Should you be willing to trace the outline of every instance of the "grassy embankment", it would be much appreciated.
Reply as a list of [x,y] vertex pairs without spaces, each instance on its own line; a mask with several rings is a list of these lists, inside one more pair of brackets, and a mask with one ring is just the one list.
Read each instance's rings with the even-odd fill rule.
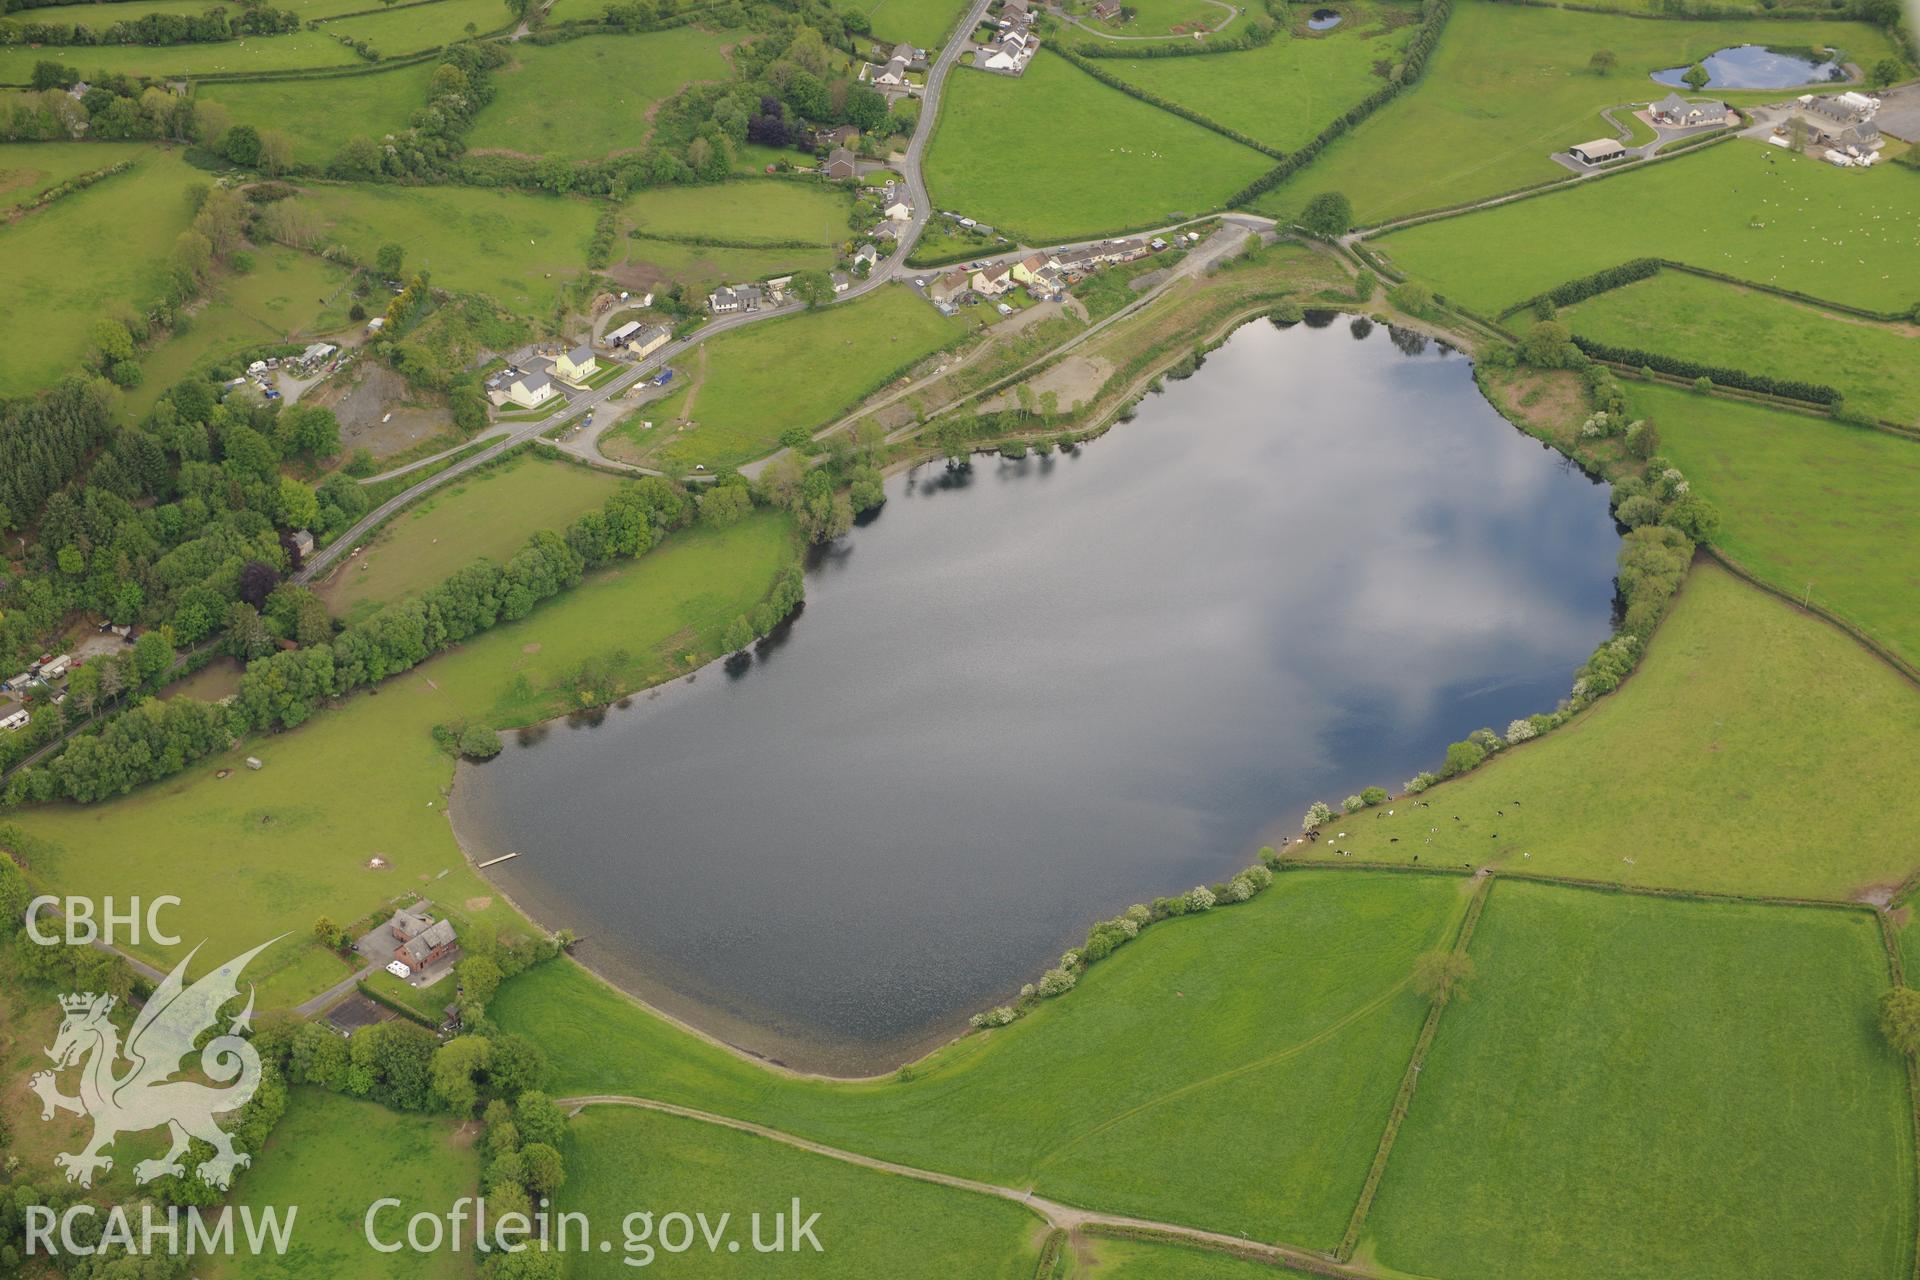
[[[183,162],[177,153],[149,148],[133,167],[11,223],[0,223],[0,259],[5,260],[8,293],[16,301],[0,311],[0,395],[35,392],[80,369],[91,347],[91,326],[96,319],[124,304],[139,309],[162,296],[168,285],[168,258],[177,237],[190,224],[187,190],[206,176]],[[102,150],[102,166],[124,156],[118,151]]]
[[1387,2],[1349,5],[1347,21],[1330,31],[1305,35],[1282,31],[1267,45],[1250,50],[1201,57],[1107,58],[1098,65],[1126,82],[1198,112],[1227,127],[1286,151],[1295,150],[1384,83],[1379,66],[1397,61],[1419,12],[1417,5]]
[[1829,385],[1845,393],[1848,408],[1909,425],[1920,425],[1920,331],[1909,325],[1884,325],[1680,272],[1666,271],[1652,278],[1596,296],[1562,311],[1559,318],[1576,334],[1611,346],[1661,353],[1716,366]]
[[[1794,413],[1694,394],[1683,389],[1627,383],[1630,411],[1657,422],[1665,454],[1722,513],[1722,525],[1715,542],[1746,569],[1791,596],[1806,599],[1858,627],[1913,665],[1920,665],[1920,613],[1913,605],[1920,588],[1920,544],[1911,533],[1915,494],[1920,494],[1920,442]],[[1807,668],[1808,689],[1826,686],[1817,668]]]
[[[1043,50],[1017,80],[958,68],[946,83],[938,129],[926,160],[926,174],[935,208],[965,213],[1031,244],[1090,237],[1125,228],[1163,224],[1212,210],[1273,164],[1269,157],[1106,86]],[[1024,161],[1017,141],[1030,135],[1035,121],[1046,121],[1044,148],[1036,138]]]
[[[175,777],[108,804],[46,806],[9,815],[35,874],[64,894],[178,895],[181,949],[142,948],[141,958],[165,965],[205,938],[204,961],[225,959],[283,931],[293,936],[260,959],[262,1008],[295,1005],[345,975],[336,961],[308,940],[315,917],[353,921],[409,890],[445,901],[485,925],[520,928],[517,918],[468,867],[444,816],[454,763],[429,737],[432,725],[470,720],[501,727],[531,723],[578,707],[577,676],[589,659],[602,663],[619,689],[636,689],[687,673],[716,655],[724,628],[760,600],[793,552],[787,519],[767,513],[724,532],[685,530],[653,553],[599,573],[517,623],[505,624],[285,734],[247,741]],[[257,773],[241,763],[250,753],[266,764]],[[376,853],[390,865],[369,869]]]
[[[1399,270],[1430,283],[1440,293],[1487,316],[1572,279],[1651,255],[1874,311],[1906,310],[1920,294],[1920,173],[1891,165],[1868,172],[1845,171],[1759,143],[1736,139],[1693,154],[1550,194],[1389,233],[1372,242]],[[1686,217],[1669,216],[1680,205],[1689,209]]]
[[407,270],[429,270],[435,287],[489,295],[503,306],[525,316],[540,313],[553,304],[562,283],[583,270],[596,219],[595,206],[586,200],[470,187],[342,186],[311,187],[296,198],[322,215],[330,225],[330,237],[369,263],[384,243],[400,243],[406,251]]
[[[1616,135],[1598,113],[1615,104],[1653,101],[1667,91],[1648,77],[1651,71],[1689,64],[1722,47],[1744,43],[1833,44],[1863,66],[1897,53],[1885,34],[1863,23],[1822,20],[1796,21],[1647,19],[1494,3],[1490,0],[1459,0],[1421,81],[1328,148],[1315,162],[1257,203],[1259,212],[1288,217],[1319,192],[1336,189],[1350,196],[1359,222],[1367,224],[1467,202],[1570,175],[1550,155],[1574,143]],[[1687,187],[1687,200],[1635,215],[1615,211],[1617,223],[1663,241],[1691,234],[1701,210],[1723,202],[1728,192],[1709,178]],[[1531,225],[1522,240],[1561,252],[1579,252],[1581,240]],[[1489,254],[1526,252],[1531,245],[1490,233],[1481,241]],[[1619,63],[1611,75],[1594,75],[1588,62],[1598,50],[1612,50]],[[1733,102],[1779,100],[1785,90],[1714,93]],[[1581,272],[1567,269],[1554,282]]]
[[1007,1028],[958,1041],[917,1063],[910,1077],[840,1085],[778,1076],[674,1029],[568,964],[545,966],[503,988],[492,1012],[500,1024],[548,1044],[558,1067],[557,1093],[632,1093],[731,1114],[865,1154],[1035,1191],[1074,1203],[1331,1249],[1342,1233],[1366,1174],[1425,1010],[1407,984],[1415,956],[1448,940],[1466,905],[1467,882],[1460,877],[1290,873],[1249,905],[1154,926],[1139,942],[1085,973],[1077,990]]
[[1904,1070],[1872,1026],[1872,1007],[1890,980],[1876,923],[1866,912],[1671,901],[1502,881],[1496,885],[1470,947],[1478,972],[1467,1000],[1447,1008],[1370,1218],[1362,1254],[1425,1275],[1602,1280],[1737,1280],[1760,1275],[1900,1276],[1912,1268],[1914,1141]]
[[429,495],[383,527],[361,551],[333,573],[318,590],[334,614],[353,622],[373,613],[380,606],[434,586],[479,557],[505,562],[538,529],[562,528],[585,511],[599,508],[623,482],[609,473],[525,452],[503,463],[483,469]]
[[494,77],[495,98],[478,115],[469,139],[469,147],[575,160],[596,160],[611,154],[642,149],[650,132],[653,109],[689,82],[719,80],[729,74],[727,61],[721,50],[727,38],[689,26],[641,35],[592,36],[548,46],[514,44],[512,62]]
[[[720,335],[701,346],[700,362],[706,371],[697,389],[642,408],[602,441],[632,459],[673,470],[688,471],[698,462],[711,470],[738,465],[774,450],[783,432],[796,426],[810,430],[826,425],[880,388],[882,380],[955,341],[968,330],[964,321],[944,316],[907,288],[889,287],[850,302],[764,322]],[[685,412],[691,394],[691,424],[676,415]],[[655,422],[651,432],[639,429],[643,419]]]
[[1423,798],[1344,818],[1311,850],[1318,858],[1346,848],[1352,858],[1459,867],[1464,864],[1641,885],[1789,896],[1847,897],[1869,885],[1899,883],[1916,865],[1910,833],[1920,828],[1920,799],[1901,780],[1920,746],[1920,691],[1846,635],[1707,564],[1697,565],[1638,670],[1622,688],[1560,731],[1506,752],[1465,777],[1433,788]]

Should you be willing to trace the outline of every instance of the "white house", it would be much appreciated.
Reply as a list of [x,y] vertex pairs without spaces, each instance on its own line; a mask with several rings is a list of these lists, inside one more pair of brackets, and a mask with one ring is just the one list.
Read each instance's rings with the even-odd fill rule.
[[974,272],[970,284],[973,291],[984,297],[998,297],[1013,288],[1012,272],[1006,264],[993,264]]
[[909,221],[912,214],[912,207],[906,187],[902,184],[890,184],[884,189],[881,199],[881,213],[888,219],[894,221]]
[[853,256],[853,260],[856,265],[864,264],[871,267],[877,263],[879,255],[877,250],[873,245],[863,244],[856,249]]
[[544,404],[557,394],[550,377],[544,373],[522,373],[509,384],[507,396],[514,404],[531,409]]

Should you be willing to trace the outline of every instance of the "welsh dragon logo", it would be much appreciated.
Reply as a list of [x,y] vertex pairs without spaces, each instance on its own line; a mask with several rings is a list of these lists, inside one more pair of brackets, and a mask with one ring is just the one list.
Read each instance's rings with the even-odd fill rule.
[[[120,1135],[166,1126],[170,1130],[171,1146],[163,1157],[135,1165],[136,1182],[143,1184],[161,1176],[185,1174],[181,1158],[195,1137],[211,1145],[216,1153],[199,1166],[198,1177],[217,1188],[228,1188],[234,1171],[251,1163],[214,1121],[215,1115],[236,1111],[254,1095],[261,1077],[261,1061],[255,1048],[239,1034],[248,1027],[254,1006],[251,985],[246,1006],[230,1023],[226,1033],[213,1036],[199,1050],[199,1072],[215,1084],[174,1078],[201,1035],[216,1025],[221,1008],[238,995],[238,975],[273,939],[238,957],[189,986],[183,976],[198,946],[169,973],[135,1018],[124,1046],[109,1016],[117,1000],[112,995],[72,994],[60,998],[65,1016],[53,1046],[46,1051],[56,1068],[33,1075],[29,1086],[43,1101],[43,1121],[62,1111],[94,1119],[93,1137],[81,1152],[55,1156],[68,1181],[90,1188],[95,1171],[109,1171],[114,1161],[103,1152]],[[77,1065],[81,1068],[77,1098],[60,1093],[56,1075]]]

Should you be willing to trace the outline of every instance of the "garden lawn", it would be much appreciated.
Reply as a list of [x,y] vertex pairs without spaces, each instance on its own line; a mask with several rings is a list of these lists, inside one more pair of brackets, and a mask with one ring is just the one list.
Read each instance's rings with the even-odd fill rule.
[[1466,877],[1290,871],[1251,903],[1156,925],[1085,974],[1075,990],[1004,1029],[965,1037],[916,1064],[911,1078],[837,1084],[777,1075],[673,1028],[569,964],[543,966],[503,986],[489,1012],[503,1027],[541,1040],[555,1058],[558,1093],[627,1092],[735,1115],[864,1154],[1013,1186],[1066,1202],[1328,1249],[1338,1242],[1365,1177],[1426,1008],[1408,984],[1416,956],[1450,939],[1471,887]]
[[1692,902],[1501,881],[1494,889],[1470,948],[1479,972],[1466,999],[1447,1008],[1371,1213],[1361,1250],[1386,1266],[1434,1276],[1555,1277],[1559,1280],[1742,1280],[1756,1276],[1897,1276],[1911,1271],[1914,1240],[1914,1139],[1905,1070],[1874,1029],[1875,1002],[1890,983],[1877,925],[1869,912]]
[[1813,602],[1856,625],[1912,664],[1920,665],[1920,549],[1913,533],[1914,497],[1920,493],[1920,442],[1779,410],[1701,396],[1682,390],[1628,383],[1631,412],[1655,420],[1662,438],[1662,451],[1719,510],[1723,521],[1715,542],[1750,571],[1794,597],[1810,593]]
[[368,65],[351,50],[320,30],[302,30],[294,33],[250,37],[232,41],[164,46],[106,45],[35,48],[23,45],[0,47],[0,84],[30,85],[35,62],[51,60],[73,68],[85,77],[96,78],[102,73],[160,78],[343,67]]
[[1617,347],[1660,353],[1711,365],[1834,386],[1845,394],[1848,409],[1911,425],[1920,424],[1920,338],[1911,326],[1884,326],[1682,272],[1666,271],[1653,278],[1596,296],[1559,313],[1576,334]]
[[[888,1280],[1031,1280],[1044,1231],[1038,1215],[1008,1200],[939,1186],[869,1169],[713,1124],[634,1108],[597,1105],[570,1120],[564,1154],[568,1177],[555,1209],[585,1213],[598,1232],[611,1233],[634,1210],[651,1209],[657,1219],[673,1211],[705,1213],[709,1225],[730,1214],[725,1236],[737,1242],[737,1253],[700,1244],[684,1254],[655,1253],[652,1260],[685,1277],[760,1276],[884,1277]],[[632,1276],[650,1255],[625,1248],[617,1233],[613,1253],[575,1252],[565,1273],[570,1278]],[[817,1212],[818,1251],[789,1237],[787,1252],[764,1255],[753,1250],[756,1215],[762,1243],[773,1242],[776,1217],[789,1217],[796,1199],[802,1221]],[[659,1249],[660,1235],[646,1242]]]
[[1848,897],[1875,883],[1897,884],[1917,865],[1912,833],[1920,828],[1920,796],[1905,781],[1920,749],[1920,691],[1844,633],[1703,561],[1694,569],[1637,672],[1618,690],[1558,731],[1505,752],[1464,777],[1428,790],[1420,807],[1398,800],[1389,816],[1352,823],[1339,845],[1356,858],[1480,865],[1632,884],[1791,896]]
[[697,463],[714,470],[748,461],[776,449],[783,431],[796,426],[810,431],[825,426],[922,359],[967,335],[966,323],[943,315],[908,288],[889,287],[847,302],[760,323],[720,335],[704,345],[706,374],[691,408],[694,425],[678,432],[657,424],[652,457],[668,467],[689,471]]
[[385,525],[359,554],[350,558],[326,580],[319,593],[336,615],[357,621],[383,605],[434,586],[479,557],[504,563],[539,529],[561,530],[587,510],[597,510],[625,482],[603,471],[524,451],[501,464],[480,470],[436,491]]
[[[263,1151],[235,1182],[234,1203],[259,1210],[299,1208],[289,1252],[216,1260],[209,1275],[266,1280],[323,1280],[384,1274],[393,1261],[370,1248],[363,1225],[370,1205],[384,1196],[400,1197],[406,1208],[385,1211],[377,1221],[382,1240],[404,1239],[406,1217],[415,1212],[447,1213],[457,1200],[479,1192],[479,1155],[473,1127],[462,1129],[451,1117],[401,1113],[308,1086],[291,1090],[286,1111]],[[471,1252],[405,1253],[404,1275],[431,1280],[455,1280],[473,1275]]]
[[36,199],[48,190],[72,178],[97,171],[138,155],[145,149],[139,144],[50,142],[9,144],[0,150],[0,211],[8,210]]
[[[630,691],[686,673],[718,655],[725,627],[760,602],[794,554],[790,521],[765,513],[723,532],[684,530],[647,555],[597,573],[519,622],[504,624],[285,733],[253,739],[122,799],[94,806],[49,805],[8,815],[36,876],[58,891],[95,897],[176,894],[183,902],[171,917],[183,946],[139,948],[141,958],[165,966],[205,938],[199,965],[216,964],[284,931],[292,936],[255,965],[304,965],[316,917],[354,922],[410,889],[456,905],[471,921],[506,930],[524,927],[465,861],[445,815],[455,763],[431,739],[434,724],[470,721],[501,727],[529,724],[580,706],[576,677],[589,658],[603,662],[617,687]],[[285,983],[262,991],[262,1008],[293,1005],[337,981],[339,974],[315,986]],[[258,772],[243,765],[248,754],[264,762]],[[368,869],[376,853],[390,865]]]
[[1262,48],[1209,56],[1103,60],[1099,65],[1128,83],[1196,111],[1222,125],[1289,152],[1303,145],[1340,115],[1385,83],[1373,64],[1396,62],[1414,27],[1398,23],[1402,15],[1417,17],[1417,5],[1355,5],[1347,22],[1322,35],[1298,36],[1283,31]]
[[204,83],[196,89],[196,99],[225,105],[235,122],[281,131],[292,140],[295,163],[304,167],[322,169],[351,138],[362,135],[377,142],[388,135],[405,131],[412,113],[424,106],[435,64],[430,60],[351,77],[297,80]]
[[863,10],[869,18],[876,39],[888,44],[904,42],[928,50],[930,55],[937,50],[951,32],[968,6],[964,0],[867,0],[854,6]]
[[947,81],[937,129],[925,165],[935,208],[962,212],[1028,243],[1089,237],[1130,228],[1160,225],[1213,210],[1273,164],[1269,157],[1104,85],[1043,49],[1018,79],[957,67]]
[[142,384],[126,392],[126,408],[138,419],[165,393],[195,368],[255,346],[334,331],[347,324],[347,270],[316,255],[271,245],[248,251],[254,264],[248,274],[220,273],[210,301],[193,313],[187,326],[141,355]]
[[435,287],[489,295],[510,310],[526,316],[542,312],[557,299],[560,282],[583,269],[597,214],[594,205],[581,199],[467,187],[411,187],[326,185],[310,188],[298,198],[320,212],[331,224],[331,237],[364,261],[371,262],[382,244],[395,241],[405,247],[407,271],[428,270]]
[[585,161],[641,148],[647,140],[654,108],[689,82],[724,79],[728,73],[722,37],[688,26],[650,34],[590,36],[549,46],[513,44],[513,61],[494,76],[495,99],[479,113],[469,139],[470,147]]
[[323,34],[334,36],[344,35],[368,42],[387,58],[446,45],[466,38],[465,26],[472,25],[480,35],[503,30],[515,23],[515,13],[501,0],[440,0],[430,4],[342,18],[325,24]]
[[641,237],[695,237],[756,244],[834,245],[848,239],[852,203],[845,188],[784,179],[748,179],[714,186],[662,187],[638,193],[623,206],[623,211]]
[[[1796,21],[1789,29],[1768,20],[1659,20],[1496,3],[1491,0],[1459,0],[1418,85],[1379,110],[1257,205],[1260,212],[1293,215],[1316,193],[1334,189],[1348,195],[1362,224],[1454,205],[1570,176],[1550,155],[1578,142],[1616,135],[1598,113],[1615,104],[1650,102],[1667,91],[1648,77],[1652,71],[1690,63],[1722,47],[1746,43],[1837,44],[1848,59],[1869,66],[1896,51],[1887,36],[1866,24],[1823,20]],[[1710,180],[1688,187],[1688,199],[1619,223],[1640,222],[1651,236],[1670,237],[1690,231],[1703,197],[1719,192]],[[1587,68],[1592,54],[1604,48],[1617,54],[1617,71],[1599,77]],[[1525,238],[1558,251],[1578,246],[1547,229]],[[1779,100],[1790,93],[1722,93],[1733,102]],[[1513,250],[1521,246],[1488,238],[1488,249]]]
[[1735,139],[1701,151],[1519,202],[1409,228],[1371,241],[1397,269],[1426,281],[1451,299],[1488,315],[1570,280],[1641,257],[1657,257],[1874,311],[1906,311],[1920,296],[1920,173],[1891,164],[1864,173],[1841,169],[1755,142]]
[[132,168],[9,223],[0,223],[0,283],[11,302],[0,310],[0,394],[22,394],[42,389],[68,374],[79,373],[91,346],[90,325],[103,314],[123,304],[139,310],[159,299],[169,285],[168,258],[177,237],[190,223],[186,189],[207,177],[180,160],[177,153],[151,149]]

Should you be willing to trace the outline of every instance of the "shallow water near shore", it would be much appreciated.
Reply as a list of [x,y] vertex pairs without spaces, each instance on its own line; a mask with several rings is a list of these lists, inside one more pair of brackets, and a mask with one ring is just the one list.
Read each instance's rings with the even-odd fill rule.
[[474,859],[519,852],[486,874],[543,924],[583,934],[582,958],[628,990],[721,1039],[798,1068],[848,1075],[882,1072],[963,1029],[968,1013],[1010,999],[1098,920],[1139,901],[1221,879],[1295,832],[1304,808],[1436,766],[1447,742],[1553,705],[1609,626],[1616,537],[1603,488],[1503,420],[1479,395],[1465,357],[1344,318],[1327,327],[1250,325],[1126,423],[1078,452],[1012,462],[984,457],[960,474],[935,463],[889,479],[886,507],[810,564],[806,608],[743,664],[717,665],[604,714],[518,734],[495,762],[462,768],[453,800],[457,827]]

